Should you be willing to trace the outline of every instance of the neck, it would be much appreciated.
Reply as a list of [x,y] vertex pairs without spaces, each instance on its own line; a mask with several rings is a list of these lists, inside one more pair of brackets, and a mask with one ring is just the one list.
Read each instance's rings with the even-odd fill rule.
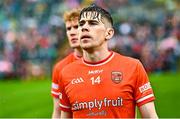
[[75,56],[80,57],[82,57],[83,53],[82,54],[82,50],[79,46],[79,48],[75,48],[74,51]]
[[84,50],[83,51],[83,57],[85,61],[92,62],[96,62],[101,61],[108,57],[110,54],[110,53],[107,47],[107,44],[105,44],[105,45],[99,48]]

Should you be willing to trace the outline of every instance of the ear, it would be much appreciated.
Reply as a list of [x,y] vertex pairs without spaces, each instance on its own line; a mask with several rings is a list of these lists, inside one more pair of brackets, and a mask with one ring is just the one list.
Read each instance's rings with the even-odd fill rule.
[[106,32],[105,36],[106,34],[105,39],[108,40],[112,38],[114,34],[114,29],[112,28],[108,28],[107,27]]

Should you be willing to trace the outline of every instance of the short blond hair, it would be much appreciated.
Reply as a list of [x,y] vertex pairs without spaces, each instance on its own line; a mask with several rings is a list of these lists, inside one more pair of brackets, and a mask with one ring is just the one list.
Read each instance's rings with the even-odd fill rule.
[[77,9],[69,10],[71,11],[66,11],[63,16],[65,22],[68,21],[72,21],[79,18],[80,14],[80,10],[78,7]]

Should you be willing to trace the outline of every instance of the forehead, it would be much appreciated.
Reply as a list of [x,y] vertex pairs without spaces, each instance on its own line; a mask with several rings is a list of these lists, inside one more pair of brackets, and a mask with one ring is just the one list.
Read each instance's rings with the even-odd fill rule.
[[95,11],[90,11],[88,12],[83,12],[80,17],[80,21],[83,20],[94,20],[101,21],[102,17],[103,16],[99,13]]
[[77,25],[78,23],[78,19],[72,19],[74,20],[67,21],[65,22],[66,26],[69,25],[67,26],[72,25]]

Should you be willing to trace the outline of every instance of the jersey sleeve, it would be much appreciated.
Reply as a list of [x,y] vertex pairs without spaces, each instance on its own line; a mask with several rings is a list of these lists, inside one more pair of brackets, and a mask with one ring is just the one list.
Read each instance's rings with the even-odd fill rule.
[[154,100],[155,99],[152,88],[150,83],[146,72],[143,66],[140,62],[141,61],[138,61],[136,69],[137,76],[136,80],[135,93],[135,99],[138,107],[139,107],[149,102]]
[[58,85],[59,74],[57,65],[53,68],[52,77],[52,82],[51,91],[51,95],[56,98],[59,98],[59,83]]
[[61,71],[61,75],[59,76],[61,76],[61,80],[59,81],[60,93],[59,98],[59,102],[60,110],[62,110],[66,112],[70,112],[71,110],[71,108],[69,100],[67,95],[65,91],[65,86],[64,86],[62,73]]

